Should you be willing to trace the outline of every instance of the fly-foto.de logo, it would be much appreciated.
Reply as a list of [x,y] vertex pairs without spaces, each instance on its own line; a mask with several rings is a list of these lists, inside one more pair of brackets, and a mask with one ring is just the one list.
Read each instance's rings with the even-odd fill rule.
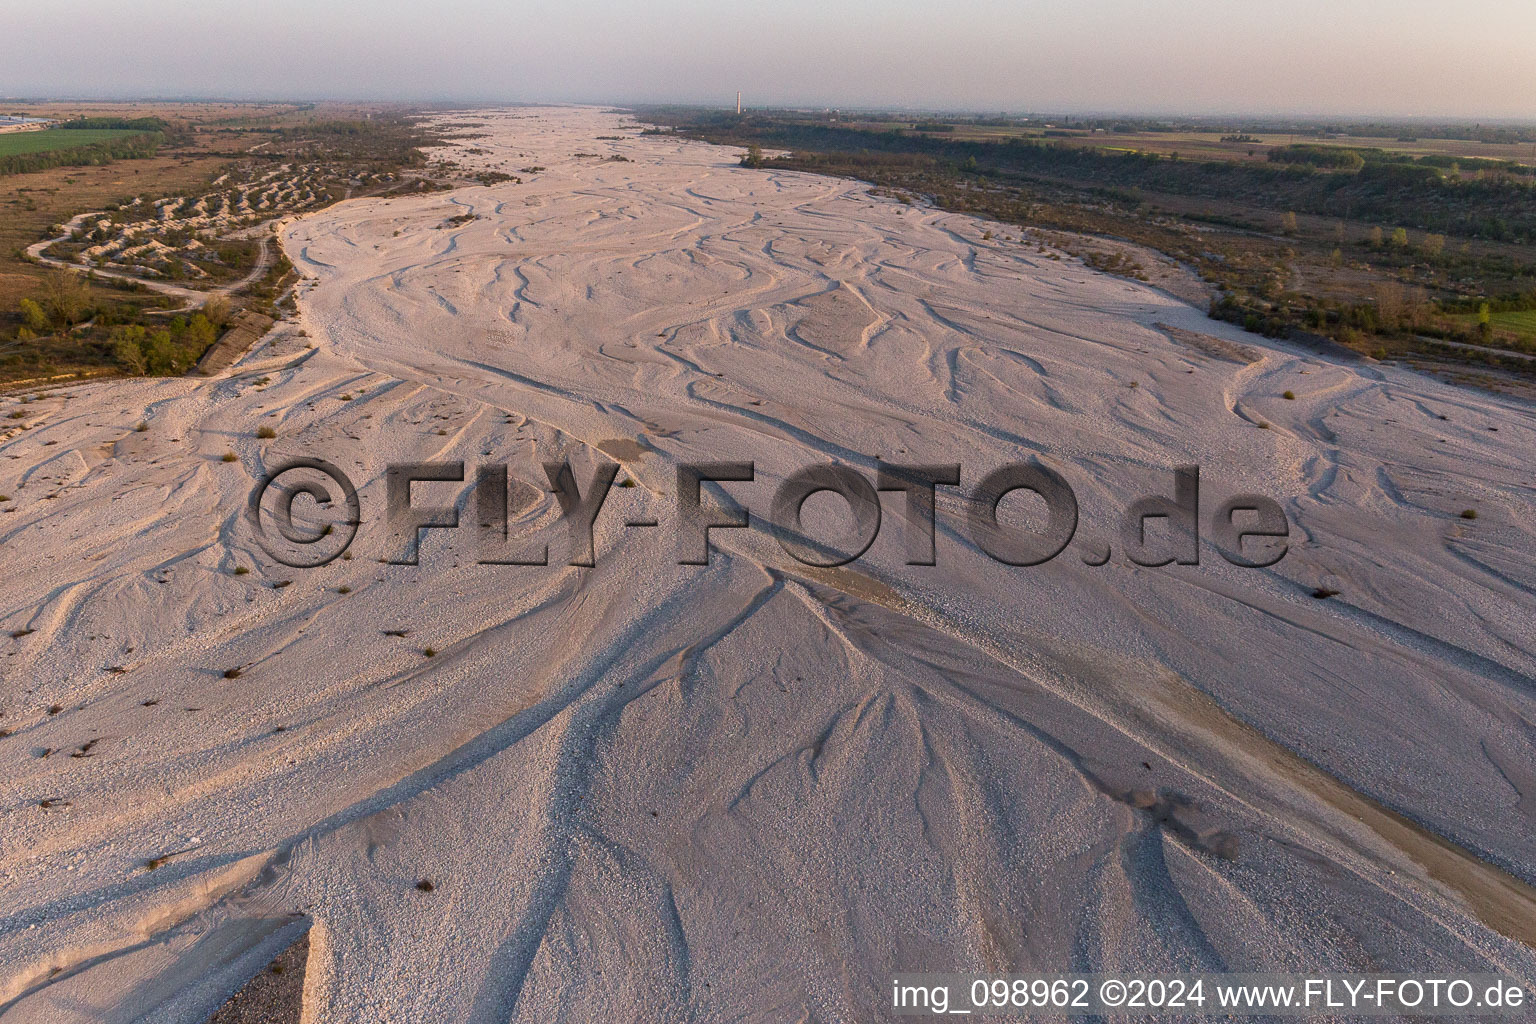
[[[899,511],[906,565],[931,566],[941,557],[936,512],[940,490],[961,488],[960,464],[896,464],[880,462],[872,475],[836,462],[808,466],[785,477],[768,497],[766,525],[787,554],[807,566],[832,567],[849,563],[867,553],[883,526],[882,492],[892,493]],[[1240,493],[1202,510],[1199,467],[1174,467],[1168,493],[1145,495],[1129,503],[1119,521],[1118,546],[1127,561],[1139,566],[1199,565],[1202,525],[1223,558],[1237,567],[1270,567],[1286,555],[1289,524],[1282,506],[1266,496]],[[423,503],[413,493],[414,483],[468,483],[465,462],[394,463],[386,468],[382,528],[388,563],[415,565],[423,531],[460,529],[460,505],[472,505],[481,565],[542,566],[552,565],[549,538],[540,530],[530,539],[509,529],[511,479],[506,464],[486,463],[473,469],[472,496],[460,492],[452,502]],[[324,459],[299,457],[277,464],[258,482],[249,499],[248,515],[258,543],[277,562],[297,569],[323,566],[346,552],[365,523],[360,493],[345,473]],[[962,494],[961,533],[990,558],[1010,566],[1035,566],[1051,561],[1068,548],[1078,531],[1080,506],[1064,475],[1037,461],[993,468]],[[675,559],[679,565],[708,565],[713,531],[751,528],[755,517],[749,505],[757,475],[754,462],[702,462],[677,465],[670,526]],[[582,482],[568,461],[542,463],[567,541],[566,565],[595,565],[594,528],[621,468],[615,463],[598,464]],[[806,501],[825,492],[844,503],[852,526],[836,538],[819,537],[805,522]],[[1045,512],[1022,525],[999,513],[1006,496],[1027,491]],[[1085,565],[1103,565],[1111,559],[1112,544],[1090,541],[1080,554]],[[659,518],[626,520],[625,528],[662,528]]]

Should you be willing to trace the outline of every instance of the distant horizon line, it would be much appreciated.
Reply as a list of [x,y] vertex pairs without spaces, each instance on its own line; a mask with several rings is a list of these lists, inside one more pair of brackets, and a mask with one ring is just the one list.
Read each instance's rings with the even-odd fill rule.
[[[1399,114],[1360,112],[1248,111],[1207,111],[1163,109],[1069,108],[1028,108],[852,104],[788,102],[744,103],[742,112],[783,110],[794,111],[832,111],[852,113],[897,113],[915,115],[987,116],[1032,119],[1045,117],[1216,120],[1285,120],[1304,122],[1394,123],[1398,124],[1536,126],[1536,116],[1524,117],[1467,114]],[[728,103],[709,100],[492,99],[483,97],[448,97],[432,99],[343,96],[165,95],[90,93],[70,95],[0,95],[0,104],[91,103],[235,103],[264,104],[346,103],[453,109],[531,106],[605,106],[626,109],[675,106],[734,111],[734,96]]]

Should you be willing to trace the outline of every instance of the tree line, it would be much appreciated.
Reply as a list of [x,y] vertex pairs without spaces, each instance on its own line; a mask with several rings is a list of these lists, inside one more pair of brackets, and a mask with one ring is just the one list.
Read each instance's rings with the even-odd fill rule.
[[89,116],[76,118],[60,123],[57,127],[61,129],[122,129],[138,131],[156,131],[163,132],[168,125],[163,119],[156,117],[127,118],[106,116]]

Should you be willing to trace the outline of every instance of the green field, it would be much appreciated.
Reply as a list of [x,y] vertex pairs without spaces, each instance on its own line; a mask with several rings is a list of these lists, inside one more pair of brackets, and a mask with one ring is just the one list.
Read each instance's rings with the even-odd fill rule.
[[1524,332],[1536,335],[1536,311],[1520,311],[1516,312],[1500,312],[1491,314],[1491,320],[1495,326]]
[[[1509,332],[1531,340],[1536,341],[1536,310],[1493,312],[1490,316],[1491,325],[1497,331]],[[1460,314],[1454,319],[1468,326],[1474,326],[1477,321],[1477,314]]]
[[131,129],[55,129],[37,131],[0,133],[0,156],[22,155],[73,148],[141,133]]

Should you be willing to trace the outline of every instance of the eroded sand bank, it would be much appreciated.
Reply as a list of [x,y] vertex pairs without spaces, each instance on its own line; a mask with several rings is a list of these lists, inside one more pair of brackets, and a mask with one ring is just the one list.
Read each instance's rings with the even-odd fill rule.
[[[0,758],[7,823],[0,852],[0,1006],[5,1020],[197,1020],[309,926],[306,1021],[871,1019],[892,970],[1496,970],[1536,978],[1533,912],[1536,676],[1536,420],[1530,407],[1371,364],[1335,365],[1217,324],[1162,293],[1055,258],[1006,228],[870,196],[857,182],[738,168],[730,150],[621,132],[617,114],[540,107],[482,114],[481,161],[526,181],[409,199],[349,201],[291,224],[282,243],[304,275],[303,329],[256,351],[221,380],[124,381],[78,387],[33,403],[0,434],[0,627],[5,685]],[[717,531],[711,566],[677,566],[670,527],[678,462],[753,460],[758,479],[726,489],[762,515],[783,475],[815,462],[962,462],[967,488],[991,468],[1037,456],[1069,479],[1083,510],[1077,541],[1050,565],[1013,569],[969,543],[961,491],[941,489],[938,566],[906,567],[896,495],[870,554],[842,570],[808,570],[762,531]],[[1172,466],[1201,465],[1203,510],[1244,491],[1278,498],[1292,522],[1291,552],[1272,569],[1235,569],[1206,542],[1200,566],[1086,565],[1133,497],[1172,492]],[[443,459],[510,464],[514,537],[552,529],[551,567],[479,566],[469,487],[417,485],[424,503],[463,492],[464,529],[428,533],[418,567],[381,564],[385,465]],[[354,476],[366,511],[352,558],[307,571],[272,564],[243,517],[254,479],[286,455],[322,456]],[[597,567],[570,568],[540,460],[569,457],[580,479],[612,455],[638,486],[614,489],[597,524]]]

